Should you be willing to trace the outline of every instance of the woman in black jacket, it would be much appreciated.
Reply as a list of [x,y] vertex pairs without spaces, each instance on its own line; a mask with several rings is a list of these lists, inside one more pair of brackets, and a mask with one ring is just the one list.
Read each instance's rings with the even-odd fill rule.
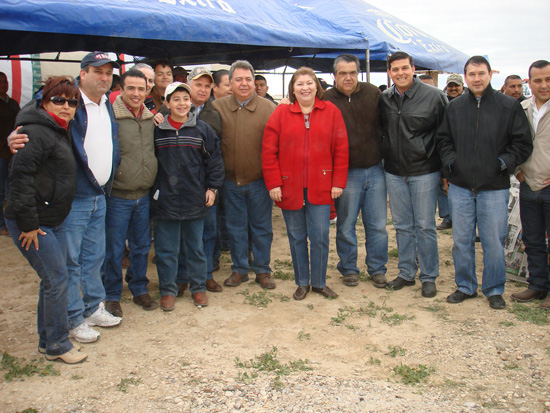
[[37,315],[39,342],[39,352],[45,353],[48,360],[60,360],[72,364],[85,360],[87,355],[76,350],[68,338],[67,295],[66,243],[63,223],[70,210],[76,187],[76,166],[68,132],[68,124],[74,118],[80,92],[72,79],[65,77],[52,77],[46,83],[40,101],[32,101],[18,113],[15,125],[22,126],[20,132],[29,135],[29,142],[15,154],[11,162],[9,177],[10,193],[5,212],[7,226],[13,241],[41,278]]

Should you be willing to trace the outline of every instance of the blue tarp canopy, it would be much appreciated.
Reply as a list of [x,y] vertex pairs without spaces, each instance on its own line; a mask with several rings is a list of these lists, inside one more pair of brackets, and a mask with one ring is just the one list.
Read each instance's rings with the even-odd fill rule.
[[[468,56],[458,50],[401,20],[361,0],[287,0],[291,3],[354,31],[359,32],[369,41],[370,62],[372,71],[385,71],[387,55],[399,51],[404,51],[413,57],[417,69],[425,69],[456,73],[461,73]],[[330,53],[304,57],[297,59],[271,61],[266,66],[273,68],[288,64],[293,67],[306,65],[325,72],[332,72],[332,62],[338,53]],[[357,56],[364,62],[366,58],[365,53],[357,52]]]
[[28,54],[41,52],[82,51],[99,50],[155,58],[165,58],[184,63],[230,63],[237,59],[285,58],[289,56],[312,54],[334,50],[367,50],[368,42],[360,32],[340,27],[335,23],[283,0],[112,0],[102,1],[80,0],[1,0],[0,5],[0,55]]

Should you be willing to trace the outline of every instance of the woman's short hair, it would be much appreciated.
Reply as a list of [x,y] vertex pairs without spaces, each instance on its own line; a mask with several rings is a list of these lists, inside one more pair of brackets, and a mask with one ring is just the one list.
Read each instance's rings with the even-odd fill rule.
[[45,102],[49,102],[51,97],[58,96],[64,96],[67,98],[73,98],[80,99],[80,91],[74,82],[74,78],[67,76],[55,76],[49,78],[46,82],[42,91],[42,106]]
[[323,97],[323,89],[318,78],[315,73],[311,68],[307,67],[300,67],[293,75],[290,81],[289,86],[289,99],[293,104],[296,100],[294,93],[294,85],[297,80],[299,76],[306,75],[310,76],[314,80],[316,84],[317,88],[316,94],[317,98],[322,99]]

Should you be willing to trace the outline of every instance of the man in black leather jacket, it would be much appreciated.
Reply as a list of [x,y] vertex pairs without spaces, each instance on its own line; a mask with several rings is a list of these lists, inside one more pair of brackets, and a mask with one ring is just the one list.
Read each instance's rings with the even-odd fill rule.
[[440,176],[440,161],[435,142],[435,134],[442,120],[448,102],[443,92],[436,88],[423,83],[413,77],[415,68],[411,57],[403,52],[396,52],[388,60],[388,73],[395,84],[381,95],[379,103],[383,133],[383,144],[384,165],[393,223],[396,230],[399,258],[399,275],[385,286],[395,290],[414,285],[418,267],[416,258],[420,267],[419,279],[422,283],[422,296],[433,298],[436,294],[435,280],[439,274],[439,264],[435,217],[436,199]]
[[477,225],[482,244],[484,266],[482,292],[488,298],[491,308],[498,309],[506,308],[502,296],[506,279],[505,259],[503,246],[507,231],[510,176],[518,165],[524,162],[532,152],[532,142],[528,121],[519,102],[515,99],[495,91],[490,84],[492,74],[489,62],[482,56],[473,56],[466,63],[464,73],[469,92],[458,97],[450,103],[441,126],[437,134],[437,141],[443,165],[443,169],[449,176],[449,189],[453,226],[453,255],[457,290],[446,298],[449,303],[458,303],[477,296],[477,281],[475,269],[475,256],[474,239]]

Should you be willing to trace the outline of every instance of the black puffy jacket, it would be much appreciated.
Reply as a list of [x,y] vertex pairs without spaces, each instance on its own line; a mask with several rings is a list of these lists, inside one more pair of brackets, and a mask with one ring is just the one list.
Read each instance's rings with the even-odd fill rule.
[[509,175],[515,171],[516,166],[524,162],[530,155],[533,147],[528,120],[519,101],[495,90],[489,85],[479,101],[471,91],[454,99],[449,105],[442,123],[437,134],[437,142],[443,165],[443,170],[452,184],[475,191],[505,189],[510,187]]
[[76,187],[76,165],[67,131],[56,123],[52,117],[33,100],[20,111],[16,119],[16,126],[22,125],[20,132],[28,135],[29,141],[14,156],[11,161],[9,177],[9,197],[5,212],[5,216],[16,221],[18,227],[22,232],[26,232],[37,229],[41,226],[55,227],[61,224],[70,212]]
[[442,91],[432,86],[421,83],[416,78],[410,88],[404,92],[402,100],[395,91],[395,87],[391,87],[382,93],[379,102],[383,135],[383,140],[382,144],[385,170],[392,174],[400,176],[418,176],[438,171],[441,165],[435,142],[435,135],[442,120],[448,101]]

